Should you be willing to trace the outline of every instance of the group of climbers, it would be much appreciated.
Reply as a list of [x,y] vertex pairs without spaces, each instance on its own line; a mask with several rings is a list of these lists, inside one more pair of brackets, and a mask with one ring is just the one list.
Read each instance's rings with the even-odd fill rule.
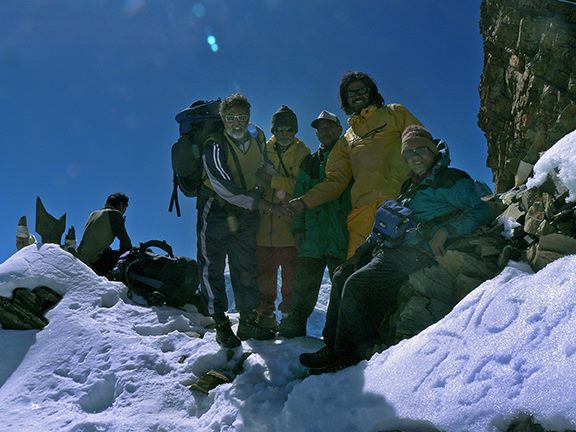
[[[373,79],[364,72],[349,72],[342,77],[339,89],[340,103],[350,126],[345,133],[336,114],[323,110],[310,124],[316,131],[320,147],[313,154],[298,137],[298,118],[291,109],[283,104],[271,117],[271,138],[267,140],[262,129],[250,123],[251,105],[245,96],[235,93],[221,101],[198,101],[188,109],[200,119],[187,133],[192,141],[200,144],[204,175],[197,191],[197,255],[201,290],[215,324],[217,342],[228,349],[239,346],[242,340],[305,336],[307,321],[314,309],[325,270],[329,273],[332,285],[323,337],[325,346],[317,352],[301,354],[299,361],[313,373],[333,372],[372,356],[382,318],[394,308],[398,291],[411,273],[436,264],[435,257],[444,253],[446,245],[455,238],[469,234],[482,224],[489,222],[489,210],[476,191],[474,181],[463,171],[449,168],[448,148],[444,142],[435,139],[403,105],[386,104]],[[129,200],[123,193],[110,196],[104,209],[91,213],[78,253],[96,272],[105,272],[119,253],[132,246],[124,227],[123,215]],[[227,314],[229,308],[225,280],[226,261],[239,320],[236,332]],[[120,252],[112,252],[109,247],[114,237],[120,238]],[[278,289],[282,299],[276,311]]]

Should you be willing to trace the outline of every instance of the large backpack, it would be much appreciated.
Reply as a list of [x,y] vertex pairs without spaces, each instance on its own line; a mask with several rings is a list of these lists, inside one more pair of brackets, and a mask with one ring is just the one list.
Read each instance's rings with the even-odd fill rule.
[[[177,307],[181,307],[187,304],[194,304],[200,313],[206,313],[206,305],[198,290],[199,281],[198,266],[195,260],[185,257],[174,257],[171,247],[164,241],[152,240],[141,244],[122,255],[111,275],[113,279],[122,281],[128,288],[128,297],[132,298],[133,294],[139,295],[151,306],[165,305]],[[153,246],[163,250],[167,255],[160,255],[150,251]]]
[[209,101],[196,101],[189,107],[177,114],[175,118],[179,125],[180,136],[177,142],[172,146],[171,157],[173,172],[173,190],[169,207],[169,213],[175,206],[177,217],[181,215],[178,199],[178,189],[188,197],[196,197],[203,181],[204,174],[202,156],[203,151],[202,144],[196,137],[195,133],[202,124],[207,121],[220,121],[219,113],[220,99]]

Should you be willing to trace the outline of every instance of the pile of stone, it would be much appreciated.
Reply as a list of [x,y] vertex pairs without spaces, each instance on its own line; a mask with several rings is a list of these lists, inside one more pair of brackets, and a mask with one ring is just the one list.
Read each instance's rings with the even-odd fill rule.
[[499,219],[510,227],[510,243],[502,254],[502,260],[513,259],[529,262],[534,271],[538,271],[551,262],[564,256],[576,253],[576,229],[575,202],[565,202],[570,192],[554,172],[549,174],[545,183],[536,188],[527,189],[525,185],[519,187],[500,195],[500,201],[505,208]]
[[0,296],[0,324],[2,328],[7,329],[25,330],[38,329],[42,329],[48,322],[44,315],[46,311],[58,303],[62,297],[52,289],[44,286],[40,286],[31,290],[24,288],[17,288],[13,290],[12,299]]

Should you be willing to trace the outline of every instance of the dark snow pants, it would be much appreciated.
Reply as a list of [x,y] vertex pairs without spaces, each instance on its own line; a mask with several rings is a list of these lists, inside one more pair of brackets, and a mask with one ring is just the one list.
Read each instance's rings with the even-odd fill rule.
[[369,263],[352,273],[344,267],[341,272],[335,272],[323,335],[326,345],[341,358],[356,360],[366,359],[372,348],[373,344],[379,340],[378,329],[384,316],[395,303],[399,289],[408,279],[409,275],[423,268],[434,265],[436,261],[430,256],[414,248],[403,247],[392,249],[383,249],[374,256]]
[[198,213],[197,222],[197,259],[199,266],[201,290],[206,299],[208,306],[208,310],[211,315],[223,315],[228,309],[224,272],[227,256],[229,265],[230,277],[236,308],[240,312],[250,312],[258,306],[259,296],[256,280],[256,236],[258,228],[258,213],[254,211],[241,209],[224,203],[220,200],[212,197],[197,197],[197,204]]
[[325,256],[321,258],[305,257],[299,257],[296,266],[296,270],[294,278],[292,297],[292,314],[306,320],[312,313],[317,301],[320,288],[326,267],[328,268],[329,275],[332,280],[335,269],[345,260],[331,256]]

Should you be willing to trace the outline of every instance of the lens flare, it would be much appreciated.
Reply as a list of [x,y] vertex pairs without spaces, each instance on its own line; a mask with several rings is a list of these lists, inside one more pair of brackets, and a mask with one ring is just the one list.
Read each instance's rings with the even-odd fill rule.
[[209,44],[212,51],[213,52],[217,52],[219,48],[217,43],[216,42],[216,37],[212,35],[209,35],[206,40],[207,40],[208,45]]
[[201,3],[197,3],[193,5],[192,10],[193,14],[198,18],[200,18],[204,17],[205,13],[206,10],[204,5]]

